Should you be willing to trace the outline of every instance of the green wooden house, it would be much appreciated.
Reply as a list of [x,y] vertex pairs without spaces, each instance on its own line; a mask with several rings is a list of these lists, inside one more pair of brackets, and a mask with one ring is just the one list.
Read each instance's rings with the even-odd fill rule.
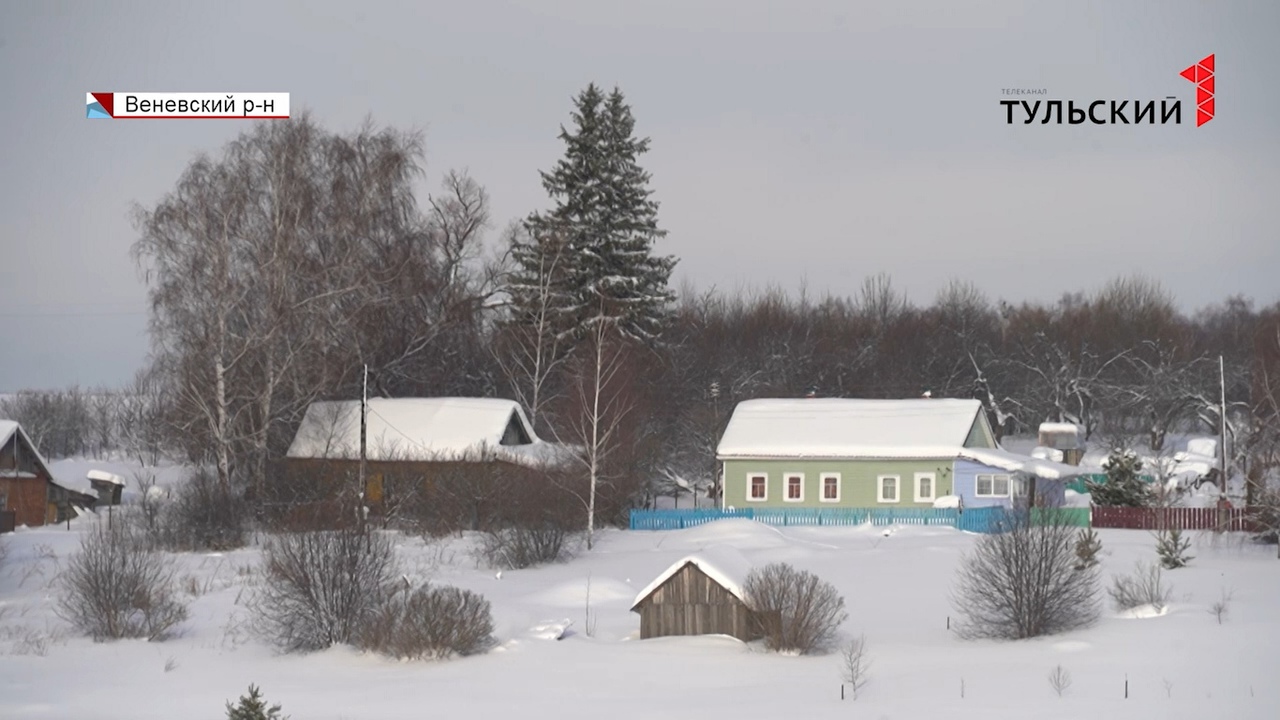
[[1061,503],[1066,482],[1080,472],[1077,467],[1011,453],[999,447],[979,401],[964,399],[906,399],[884,400],[829,398],[798,399],[760,399],[744,401],[736,407],[716,452],[722,471],[721,505],[726,508],[932,507],[943,497],[967,507],[1011,506],[1020,498],[1035,498],[1037,504]]

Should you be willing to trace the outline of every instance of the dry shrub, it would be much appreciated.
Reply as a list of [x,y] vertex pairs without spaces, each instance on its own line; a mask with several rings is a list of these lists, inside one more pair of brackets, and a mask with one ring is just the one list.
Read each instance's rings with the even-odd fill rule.
[[748,606],[752,608],[768,648],[773,651],[803,654],[809,654],[825,649],[830,645],[840,624],[847,618],[843,599],[833,585],[806,571],[799,570],[786,563],[774,563],[750,571],[743,588]]
[[450,586],[433,587],[425,585],[412,592],[398,592],[389,597],[370,618],[361,633],[359,640],[361,647],[401,659],[446,658],[456,654],[465,656],[483,652],[491,646],[494,628],[489,602],[479,594]]
[[572,535],[561,525],[552,520],[536,524],[523,524],[512,527],[492,530],[484,534],[479,550],[481,557],[490,567],[502,569],[521,569],[559,561],[565,558],[569,552],[568,541]]
[[221,486],[214,475],[204,468],[193,469],[187,480],[176,488],[170,497],[161,501],[148,493],[154,481],[140,481],[144,499],[130,516],[134,524],[148,543],[156,548],[179,552],[196,551],[224,551],[243,547],[247,542],[247,506],[234,490]]
[[378,612],[396,575],[393,546],[386,535],[348,530],[304,532],[273,537],[264,547],[263,584],[252,603],[260,629],[267,638],[287,651],[305,651],[322,649],[338,643],[353,643],[364,625]]
[[174,587],[175,567],[172,561],[154,549],[127,526],[118,525],[113,528],[99,526],[82,537],[81,551],[72,557],[65,572],[61,577],[56,609],[59,615],[80,631],[98,640],[129,638],[163,639],[188,616],[186,606],[179,601]]
[[1118,610],[1128,610],[1146,605],[1150,605],[1161,611],[1173,597],[1172,588],[1163,584],[1161,567],[1155,563],[1147,563],[1137,562],[1135,566],[1135,572],[1128,576],[1117,576],[1113,578],[1113,584],[1108,592]]
[[998,532],[981,537],[958,571],[958,584],[951,600],[963,618],[958,633],[965,638],[1023,639],[1062,632],[1086,626],[1094,622],[1098,615],[1098,584],[1096,567],[1079,565],[1076,550],[1077,530],[1066,515],[1041,509],[1034,522],[1026,510],[1006,513]]

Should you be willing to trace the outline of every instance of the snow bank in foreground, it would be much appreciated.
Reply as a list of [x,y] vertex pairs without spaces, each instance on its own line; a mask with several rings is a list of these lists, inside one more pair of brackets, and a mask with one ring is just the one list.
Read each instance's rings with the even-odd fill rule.
[[[94,519],[0,536],[8,554],[0,570],[0,716],[9,720],[57,718],[156,720],[180,717],[216,717],[253,682],[291,717],[313,720],[421,718],[426,707],[433,716],[499,720],[530,716],[569,720],[608,717],[850,718],[952,718],[968,720],[1099,718],[1271,720],[1280,704],[1280,686],[1271,681],[1280,662],[1280,564],[1273,549],[1194,532],[1191,566],[1166,573],[1177,604],[1121,615],[1106,607],[1093,628],[1022,642],[961,641],[948,627],[959,619],[948,598],[959,563],[979,536],[938,527],[896,526],[887,539],[880,528],[772,528],[745,520],[720,521],[680,532],[604,531],[595,547],[566,562],[497,574],[472,560],[473,538],[399,538],[396,547],[406,575],[481,592],[492,604],[499,649],[486,655],[438,662],[400,662],[342,647],[304,656],[281,655],[254,636],[246,622],[260,556],[256,547],[215,554],[176,554],[179,582],[191,616],[172,641],[101,643],[73,636],[53,612],[54,580]],[[781,657],[725,637],[638,639],[639,617],[629,607],[636,591],[674,562],[717,544],[729,544],[753,565],[783,560],[833,583],[847,601],[843,635],[865,634],[872,659],[871,682],[855,701],[840,701],[838,656]],[[1150,532],[1100,529],[1102,582],[1156,556]],[[1045,678],[1058,663],[1071,673],[1074,684],[1060,699]],[[1222,625],[1209,610],[1226,589],[1235,594]]]

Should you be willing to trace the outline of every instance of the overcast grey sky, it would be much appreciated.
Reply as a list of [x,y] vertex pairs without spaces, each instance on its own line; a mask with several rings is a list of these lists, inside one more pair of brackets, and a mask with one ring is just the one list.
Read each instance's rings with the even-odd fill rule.
[[[653,148],[645,158],[669,236],[659,249],[681,258],[675,280],[724,289],[771,284],[818,294],[854,295],[865,276],[884,270],[920,304],[952,276],[976,281],[992,298],[1052,300],[1065,291],[1092,290],[1115,274],[1142,271],[1166,284],[1190,310],[1240,292],[1266,304],[1280,299],[1280,42],[1280,4],[1272,0],[881,1],[641,0],[462,0],[447,2],[0,2],[0,383],[0,390],[122,383],[145,361],[145,289],[130,259],[130,204],[154,204],[197,151],[214,151],[247,126],[241,121],[117,121],[85,119],[85,91],[290,92],[294,111],[307,108],[330,129],[350,131],[363,119],[425,131],[428,148],[426,195],[449,168],[467,169],[492,195],[496,226],[547,204],[536,174],[559,157],[558,126],[568,122],[571,97],[590,81],[621,86]],[[1000,91],[1008,87],[1047,88],[1047,98],[1156,100],[1176,94],[1185,106],[1182,126],[1006,125]],[[1200,129],[1193,125],[1194,88],[1178,72],[1210,52],[1218,56],[1217,118]]]

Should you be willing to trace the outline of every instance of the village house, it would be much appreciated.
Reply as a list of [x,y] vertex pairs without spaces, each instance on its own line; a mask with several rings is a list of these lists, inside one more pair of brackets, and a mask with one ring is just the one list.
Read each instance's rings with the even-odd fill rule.
[[93,508],[95,497],[65,487],[55,482],[47,464],[21,426],[16,421],[0,420],[0,531],[10,531],[19,526],[38,526],[65,521],[75,514],[76,508]]
[[1059,505],[1064,501],[1065,482],[1081,472],[1077,467],[1005,451],[995,439],[980,402],[968,399],[891,399],[802,398],[798,399],[758,399],[741,402],[735,409],[716,451],[723,477],[722,508],[929,507],[950,503],[963,507],[1012,506],[1016,504]]
[[[410,494],[425,502],[430,496],[438,499],[431,502],[438,510],[463,495],[472,528],[480,525],[485,507],[494,507],[493,496],[521,478],[531,478],[565,463],[569,456],[568,447],[539,439],[520,404],[506,399],[462,397],[376,398],[367,401],[365,413],[365,502],[375,514]],[[361,458],[361,401],[314,402],[307,410],[286,455],[287,472],[315,491],[314,497],[334,497],[345,490],[354,490]]]

